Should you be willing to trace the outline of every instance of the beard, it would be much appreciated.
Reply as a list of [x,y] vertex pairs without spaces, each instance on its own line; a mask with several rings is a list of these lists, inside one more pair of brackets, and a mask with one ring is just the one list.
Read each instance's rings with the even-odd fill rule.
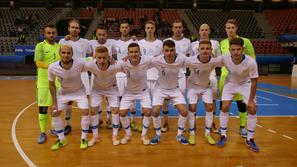
[[72,61],[72,59],[71,59],[67,61],[62,60],[60,61],[64,64],[68,64],[67,65],[71,63]]

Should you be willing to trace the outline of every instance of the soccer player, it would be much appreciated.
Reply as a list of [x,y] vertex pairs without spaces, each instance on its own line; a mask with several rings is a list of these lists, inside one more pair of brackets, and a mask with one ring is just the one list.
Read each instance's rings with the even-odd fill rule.
[[[164,40],[164,41],[169,40],[171,40],[175,42],[175,46],[176,52],[188,57],[191,53],[191,43],[190,39],[184,37],[183,35],[183,31],[184,27],[183,26],[183,22],[180,20],[174,20],[172,24],[172,28],[173,36],[170,38]],[[164,122],[161,130],[163,131],[161,132],[165,132],[167,131],[169,127],[168,120],[168,110],[169,112],[168,105],[169,101],[167,100],[165,100],[165,102],[163,106]],[[182,68],[179,74],[179,80],[178,78],[179,87],[181,90],[183,94],[185,94],[186,88],[186,75],[185,77],[186,69],[184,68]]]
[[159,78],[158,78],[157,82],[153,96],[153,119],[154,127],[156,131],[156,135],[151,139],[150,143],[154,145],[158,143],[161,139],[161,123],[160,112],[163,102],[164,104],[164,99],[172,99],[174,106],[179,110],[178,129],[176,139],[178,141],[182,144],[187,145],[189,141],[182,135],[187,119],[187,111],[185,99],[182,92],[178,85],[178,76],[180,71],[183,67],[186,57],[185,55],[181,55],[180,53],[176,53],[174,41],[170,40],[166,40],[163,44],[163,54],[158,57],[152,61],[152,66],[156,67],[158,71]]
[[[210,40],[212,47],[212,56],[215,57],[221,56],[221,54],[220,45],[218,41],[212,39],[211,40],[209,36],[211,32],[208,24],[202,24],[199,28],[199,36],[200,36],[199,40],[196,41],[191,44],[192,54],[196,56],[199,52],[198,50],[200,41],[209,40]],[[213,117],[215,117],[216,113],[216,101],[218,93],[218,81],[216,77],[216,73],[215,69],[211,72],[210,77],[210,81],[213,97],[213,103],[212,101],[213,107]],[[217,131],[214,121],[212,127],[215,132]]]
[[200,100],[201,96],[206,110],[205,125],[205,135],[206,141],[210,144],[214,145],[215,143],[214,139],[211,137],[210,132],[212,126],[213,120],[213,93],[210,84],[211,80],[209,79],[211,74],[217,66],[219,66],[221,61],[212,56],[212,45],[211,41],[207,40],[200,40],[198,46],[198,53],[191,57],[186,60],[185,65],[190,68],[190,75],[188,79],[187,89],[188,89],[187,97],[189,105],[189,109],[190,111],[188,116],[189,120],[189,132],[190,130],[189,144],[195,144],[195,115],[197,107],[197,102]]
[[[51,148],[52,151],[59,150],[63,146],[67,145],[67,141],[64,135],[64,131],[63,124],[61,117],[61,113],[66,107],[70,101],[75,101],[82,113],[81,122],[82,131],[80,149],[85,149],[89,146],[86,139],[89,126],[88,104],[88,100],[83,84],[81,80],[81,72],[84,72],[85,61],[78,59],[73,59],[73,51],[71,46],[67,45],[61,45],[60,52],[61,60],[50,65],[48,71],[50,87],[50,92],[52,96],[53,100],[52,110],[53,121],[53,125],[58,136],[58,140]],[[56,94],[57,90],[54,82],[56,78],[61,82],[61,86]]]
[[129,59],[121,65],[123,71],[127,77],[127,85],[121,100],[120,105],[120,119],[124,129],[125,129],[126,133],[125,137],[121,139],[121,144],[126,144],[130,139],[132,134],[131,133],[130,122],[127,115],[130,107],[133,105],[133,101],[138,100],[140,101],[141,109],[144,114],[143,123],[143,127],[141,139],[142,139],[144,145],[150,144],[150,140],[147,137],[147,132],[149,127],[151,116],[151,99],[150,94],[147,87],[147,71],[150,67],[150,57],[141,57],[140,52],[140,46],[136,43],[131,43],[128,47],[128,55]]
[[[128,45],[131,43],[137,43],[138,41],[134,39],[131,38],[129,32],[130,34],[130,26],[128,22],[124,20],[120,22],[120,32],[121,36],[120,39],[115,42],[115,47],[117,56],[117,60],[120,60],[128,55]],[[119,72],[116,76],[117,80],[117,84],[119,91],[119,93],[120,99],[123,95],[124,91],[127,84],[127,78],[125,73],[121,72]],[[135,122],[135,115],[136,113],[135,104],[131,106],[131,127],[133,130],[137,130],[138,128],[138,127]]]
[[226,144],[227,138],[227,133],[228,121],[229,117],[228,112],[232,102],[233,98],[236,93],[240,93],[242,95],[244,103],[247,104],[247,110],[248,114],[247,119],[247,128],[248,132],[246,142],[250,149],[256,152],[259,152],[259,147],[255,143],[253,138],[255,131],[257,119],[256,112],[256,94],[258,75],[257,63],[253,58],[243,53],[244,51],[244,40],[241,38],[232,38],[229,43],[230,49],[230,54],[225,55],[222,57],[223,63],[229,73],[226,79],[222,94],[222,111],[220,114],[220,123],[221,135],[220,139],[217,143],[217,147],[222,147]]
[[[55,38],[57,37],[57,30],[55,26],[55,25],[48,24],[43,28],[45,40],[37,44],[35,50],[34,60],[36,64],[37,68],[37,101],[39,109],[39,115],[38,113],[39,122],[39,126],[41,130],[41,133],[39,138],[38,141],[39,144],[43,144],[46,140],[47,136],[46,135],[46,131],[47,115],[48,107],[52,105],[52,99],[49,88],[48,73],[48,66],[52,63],[59,60],[60,59],[59,52],[60,45],[55,42]],[[51,130],[51,133],[54,133],[54,130]]]
[[[114,47],[115,40],[111,39],[107,39],[107,30],[105,26],[99,25],[96,29],[96,35],[97,39],[95,40],[91,40],[89,41],[93,51],[94,54],[95,52],[97,47],[100,46],[105,46],[108,50],[109,57],[113,55]],[[105,104],[107,104],[106,108],[107,112],[107,119],[106,123],[108,128],[112,128],[111,117],[111,112],[110,107],[108,103]],[[99,126],[103,123],[102,116],[102,104],[101,106],[100,104],[98,113],[99,115]],[[94,78],[93,74],[91,77],[91,86],[92,88]]]
[[118,89],[116,83],[116,73],[121,70],[121,66],[117,64],[111,64],[110,60],[109,49],[105,46],[98,46],[94,52],[94,59],[86,63],[86,70],[90,71],[94,76],[93,84],[91,92],[91,124],[93,135],[93,139],[88,142],[88,146],[93,146],[98,140],[98,112],[99,106],[102,102],[104,96],[107,97],[111,109],[112,115],[113,133],[113,137],[112,139],[113,145],[120,145],[120,140],[118,139],[119,117],[119,106]]
[[[90,45],[88,40],[80,37],[79,35],[80,31],[80,25],[79,21],[74,19],[69,21],[68,26],[69,36],[68,34],[69,40],[64,38],[59,41],[60,44],[72,46],[73,50],[73,56],[74,58],[85,59],[86,57],[91,55],[92,51],[91,45]],[[71,106],[71,101],[70,103],[66,108],[66,115],[65,120],[66,118],[65,135],[66,135],[70,133],[72,129],[70,124],[71,114],[72,109]],[[90,95],[90,89],[91,91],[89,77],[87,72],[83,72],[81,75],[81,79],[84,85],[87,95]]]
[[[223,55],[229,52],[229,48],[230,48],[229,42],[232,38],[239,37],[236,33],[238,28],[236,19],[228,19],[225,25],[225,30],[227,34],[227,38],[221,41],[220,43],[221,51]],[[247,115],[246,109],[246,105],[247,104],[243,103],[243,99],[241,95],[237,94],[234,98],[236,101],[239,113],[240,123],[240,135],[243,137],[247,137],[247,132],[245,127],[246,123]],[[241,37],[244,41],[244,54],[248,55],[254,59],[256,58],[253,46],[250,40],[246,38]],[[225,67],[222,67],[221,71],[221,75],[219,83],[219,89],[221,95],[223,89],[224,83],[225,80],[228,75],[228,72]]]

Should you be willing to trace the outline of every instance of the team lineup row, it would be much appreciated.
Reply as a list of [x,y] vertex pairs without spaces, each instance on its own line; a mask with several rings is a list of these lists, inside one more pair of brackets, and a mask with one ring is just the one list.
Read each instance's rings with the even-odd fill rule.
[[[92,42],[98,45],[93,46],[93,60],[83,65],[76,55],[86,55],[86,50],[81,43],[75,43],[82,38],[71,39],[74,33],[70,30],[77,29],[76,38],[79,32],[79,24],[74,19],[69,25],[70,39],[61,40],[62,47],[54,42],[55,27],[45,27],[45,34],[46,40],[36,45],[35,60],[38,67],[38,76],[37,85],[39,110],[39,115],[46,113],[47,107],[51,105],[51,99],[48,89],[48,81],[41,77],[40,73],[47,72],[48,65],[58,60],[59,54],[62,60],[53,64],[49,71],[50,88],[53,99],[53,125],[59,137],[58,141],[53,145],[52,150],[56,150],[66,144],[62,122],[60,115],[62,109],[69,110],[69,101],[77,101],[79,108],[83,109],[81,150],[94,145],[98,139],[98,125],[99,120],[98,109],[103,96],[107,96],[112,114],[111,119],[113,126],[113,145],[126,144],[131,136],[130,124],[127,113],[134,100],[139,98],[144,113],[142,131],[142,140],[144,144],[157,144],[161,138],[161,119],[159,114],[165,98],[172,99],[174,105],[179,110],[178,131],[176,139],[183,144],[195,144],[194,116],[198,99],[201,95],[206,108],[206,130],[205,135],[209,144],[216,144],[209,134],[213,121],[212,92],[209,79],[215,68],[220,63],[227,67],[228,61],[231,69],[227,68],[231,73],[227,78],[222,96],[222,111],[220,115],[220,123],[221,137],[216,145],[223,147],[227,139],[226,133],[228,120],[228,112],[234,93],[240,93],[243,97],[243,104],[247,104],[249,114],[247,124],[248,128],[247,137],[247,144],[255,151],[260,151],[253,139],[256,122],[256,113],[254,100],[257,80],[257,66],[254,60],[244,54],[245,39],[238,38],[228,41],[231,56],[215,57],[220,55],[212,51],[220,50],[219,43],[215,46],[213,40],[202,40],[191,45],[196,47],[193,53],[190,48],[191,43],[182,36],[182,22],[173,22],[173,28],[179,29],[181,40],[169,39],[164,41],[162,48],[162,42],[154,38],[154,22],[147,22],[146,26],[147,38],[138,42],[138,44],[127,36],[126,40],[122,39],[117,40],[123,44],[108,44],[106,37],[106,29],[99,27],[96,32],[98,40]],[[146,135],[150,123],[151,105],[151,98],[152,94],[153,114],[153,122],[156,130],[156,134],[150,141]],[[186,88],[186,81],[184,65],[190,67],[191,71],[187,83],[189,106],[189,113],[185,106],[184,92]],[[83,88],[81,82],[89,81],[89,78],[83,78],[84,71],[89,71],[93,73],[93,86],[84,86],[85,91],[77,87]],[[117,134],[120,120],[126,131],[125,137],[119,141]],[[117,59],[121,60],[125,55],[129,61],[110,64],[114,49],[117,53]],[[182,134],[184,126],[187,120],[189,121],[190,135],[188,140]],[[57,96],[55,95],[54,75],[58,77],[61,84],[61,88]],[[90,123],[94,136],[87,144],[86,140],[86,132],[89,128]],[[88,116],[88,106],[87,93],[91,98],[91,121]],[[122,23],[119,28],[129,30],[129,23]],[[205,24],[200,27],[205,28],[205,34],[209,35],[209,26]],[[50,63],[42,65],[47,54]],[[57,45],[55,52],[51,47]],[[118,96],[122,97],[121,102],[118,101]],[[236,46],[234,50],[232,55],[232,46]],[[102,35],[105,40],[101,43]],[[79,73],[74,80],[75,73]],[[44,100],[48,104],[41,104]],[[85,53],[79,53],[83,49]],[[41,85],[40,79],[44,81]],[[120,118],[118,107],[120,107]],[[52,40],[52,44],[47,43]],[[236,86],[240,88],[234,90]]]

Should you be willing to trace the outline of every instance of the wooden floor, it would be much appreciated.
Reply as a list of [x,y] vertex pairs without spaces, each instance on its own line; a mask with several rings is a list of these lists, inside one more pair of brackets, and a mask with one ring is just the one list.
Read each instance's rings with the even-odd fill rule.
[[[132,140],[126,145],[112,146],[111,139],[111,131],[103,127],[99,132],[101,137],[101,142],[90,148],[84,151],[79,150],[80,130],[80,116],[79,111],[75,110],[72,121],[73,127],[73,132],[67,137],[68,141],[68,145],[60,150],[55,152],[50,151],[50,147],[55,141],[56,137],[49,137],[46,143],[41,145],[37,144],[37,138],[40,132],[38,127],[37,110],[36,103],[25,110],[16,123],[16,129],[15,133],[20,147],[31,162],[37,166],[108,166],[125,166],[129,167],[136,166],[182,166],[186,167],[195,166],[206,166],[210,167],[215,166],[227,167],[238,166],[263,167],[267,166],[283,167],[297,167],[297,117],[262,117],[258,118],[258,124],[262,127],[257,127],[255,138],[257,143],[261,149],[260,153],[255,153],[248,149],[245,144],[243,139],[238,135],[238,124],[239,122],[237,118],[230,118],[228,142],[225,148],[217,148],[206,143],[203,137],[204,131],[204,118],[197,118],[198,127],[196,133],[196,138],[197,144],[194,146],[185,146],[181,145],[175,141],[176,129],[176,119],[171,117],[170,122],[171,128],[168,133],[162,135],[162,142],[156,146],[145,146],[141,144],[139,133],[134,132]],[[16,148],[12,140],[12,125],[18,114],[26,107],[35,101],[35,82],[31,80],[1,80],[0,86],[0,164],[4,166],[28,166],[22,158]],[[265,76],[260,78],[260,81],[293,87],[290,76]],[[150,136],[153,136],[153,129],[150,129]],[[287,138],[282,135],[290,136],[292,139]],[[123,136],[123,131],[121,131],[119,136]],[[217,135],[213,136],[218,139]]]

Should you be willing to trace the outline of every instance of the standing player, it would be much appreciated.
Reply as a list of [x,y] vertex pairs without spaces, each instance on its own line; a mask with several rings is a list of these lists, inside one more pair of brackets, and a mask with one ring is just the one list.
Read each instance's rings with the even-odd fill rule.
[[[34,60],[36,64],[37,68],[37,101],[39,109],[39,115],[38,113],[39,121],[39,126],[41,130],[41,133],[38,142],[39,144],[43,144],[46,140],[46,131],[47,115],[48,107],[52,105],[52,98],[50,94],[48,76],[48,66],[52,63],[59,60],[60,59],[59,52],[60,45],[55,42],[55,38],[57,37],[57,30],[55,26],[50,24],[45,26],[43,30],[44,32],[45,40],[37,44],[35,50]],[[52,133],[55,130],[51,130]]]
[[[164,40],[164,41],[169,40],[171,40],[175,42],[175,46],[176,52],[181,54],[182,55],[189,57],[191,53],[191,43],[190,39],[184,37],[183,34],[184,27],[183,26],[183,22],[180,20],[174,20],[172,24],[172,26],[173,36],[170,38]],[[186,91],[186,75],[185,77],[186,69],[184,68],[182,68],[179,74],[179,80],[178,78],[179,87],[181,90],[184,95]],[[166,132],[167,131],[169,126],[168,123],[168,100],[166,100],[164,106],[163,104],[164,123],[162,127],[162,132]]]
[[[196,41],[191,44],[192,54],[193,55],[198,55],[199,53],[199,51],[198,50],[200,41],[209,40],[210,40],[212,47],[212,53],[213,57],[216,57],[221,56],[221,52],[219,42],[215,40],[209,38],[210,32],[210,28],[208,24],[202,24],[199,29],[199,36],[200,36],[199,40]],[[216,113],[216,101],[218,93],[218,81],[216,77],[216,74],[215,69],[211,72],[210,77],[210,79],[211,87],[213,95],[213,103],[212,101],[213,107],[213,117],[215,117]],[[214,123],[214,121],[212,126],[214,131],[216,131],[216,127]]]
[[[92,52],[92,49],[90,45],[88,40],[80,37],[79,35],[80,31],[80,24],[78,20],[70,20],[68,24],[69,37],[70,39],[68,40],[64,38],[59,41],[60,44],[66,45],[70,45],[73,49],[73,57],[75,58],[84,59],[87,57],[85,56],[90,56]],[[67,124],[65,128],[65,135],[69,134],[72,130],[70,122],[72,109],[71,106],[71,101],[70,103],[66,108],[66,120]],[[89,77],[87,72],[83,72],[81,75],[81,79],[85,88],[87,95],[90,95],[90,84]]]
[[[228,19],[225,25],[225,30],[227,34],[227,38],[221,41],[220,44],[221,50],[223,55],[229,52],[230,44],[229,46],[229,41],[233,38],[239,37],[240,36],[236,35],[237,28],[238,30],[237,21],[234,19]],[[242,100],[243,100],[242,96],[240,94],[236,94],[234,98],[236,101],[239,113],[240,123],[240,135],[243,137],[247,137],[247,132],[245,127],[247,118],[246,105]],[[250,40],[246,38],[241,37],[244,41],[244,54],[248,55],[254,59],[256,58],[253,46]],[[225,80],[228,75],[228,72],[225,67],[222,67],[220,80],[219,83],[219,90],[221,95],[223,89],[224,83]]]
[[[120,60],[128,55],[128,45],[133,42],[137,43],[137,41],[136,41],[130,37],[130,26],[128,22],[126,21],[121,21],[120,26],[120,31],[121,35],[120,39],[115,42],[115,47],[117,56],[117,60]],[[119,91],[119,96],[122,97],[126,86],[127,84],[127,78],[125,73],[121,72],[118,72],[116,76],[117,80],[117,84]],[[135,123],[135,113],[136,115],[135,105],[132,105],[131,108],[131,128],[135,130],[137,130],[137,127]]]
[[[48,72],[50,85],[50,91],[53,98],[53,103],[52,107],[53,111],[53,124],[56,132],[58,136],[58,140],[51,148],[52,151],[58,150],[63,146],[67,145],[67,141],[64,135],[63,124],[61,117],[61,113],[71,101],[77,102],[78,108],[82,111],[81,124],[82,129],[80,149],[85,149],[89,146],[86,139],[89,126],[88,104],[88,100],[80,75],[84,71],[85,61],[78,59],[72,59],[73,55],[72,47],[67,45],[61,45],[60,52],[61,60],[50,65]],[[61,86],[57,93],[56,87],[54,82],[56,78],[61,82]]]
[[198,54],[196,54],[187,59],[185,65],[190,68],[191,73],[188,79],[187,87],[188,91],[187,96],[189,107],[190,112],[188,113],[190,134],[189,141],[190,144],[195,144],[195,115],[197,107],[197,102],[200,100],[201,96],[206,110],[205,125],[205,133],[206,141],[210,144],[214,145],[215,143],[214,139],[211,137],[210,132],[212,126],[213,120],[213,105],[212,107],[213,99],[213,93],[210,84],[211,80],[210,79],[210,75],[219,64],[220,60],[212,56],[212,45],[211,41],[207,40],[200,40],[198,46]]
[[253,138],[255,131],[257,119],[256,112],[256,91],[257,87],[258,73],[257,64],[255,60],[249,56],[243,53],[244,49],[244,40],[241,38],[232,38],[229,43],[230,49],[230,53],[222,57],[223,63],[229,73],[226,79],[222,94],[222,111],[220,114],[220,121],[221,135],[220,139],[217,143],[217,147],[224,147],[227,140],[227,129],[229,116],[228,113],[230,107],[234,96],[236,93],[240,93],[242,95],[244,103],[247,104],[248,117],[247,118],[247,128],[248,132],[246,142],[250,149],[256,152],[259,152],[259,148],[255,143]]
[[144,114],[143,122],[142,139],[144,145],[149,145],[150,141],[147,137],[147,132],[149,127],[151,116],[151,99],[149,91],[147,87],[147,77],[146,75],[150,65],[150,57],[141,57],[140,52],[140,46],[136,43],[131,43],[128,47],[128,53],[129,59],[121,65],[123,70],[127,76],[127,85],[120,103],[120,115],[121,115],[120,119],[123,126],[126,132],[125,137],[121,140],[121,144],[126,144],[130,139],[131,135],[130,122],[127,116],[129,109],[135,100],[139,100],[141,105],[141,109]]
[[[109,56],[112,56],[113,53],[115,40],[111,39],[107,39],[107,30],[105,26],[103,26],[101,25],[96,28],[96,34],[97,40],[91,40],[89,41],[93,51],[94,54],[96,49],[99,46],[105,46],[108,50]],[[107,119],[106,123],[108,128],[112,128],[111,117],[111,112],[108,103],[107,104],[106,108],[107,110]],[[103,123],[102,118],[102,105],[100,105],[98,115],[99,113],[99,126]],[[92,74],[91,81],[91,86],[92,88],[93,80],[94,76]]]
[[159,77],[157,81],[156,87],[154,91],[153,98],[153,114],[154,112],[153,119],[154,127],[156,131],[156,135],[152,138],[150,143],[154,145],[158,143],[161,139],[161,123],[160,112],[163,102],[164,104],[164,99],[172,99],[174,106],[179,110],[178,128],[176,140],[185,145],[189,144],[187,139],[182,135],[184,130],[185,124],[187,120],[187,111],[185,99],[182,92],[178,85],[178,75],[180,71],[183,67],[186,57],[186,56],[179,54],[181,53],[176,53],[174,41],[170,40],[166,40],[163,44],[163,54],[159,56],[154,60],[152,61],[152,65],[157,68]]
[[119,117],[119,106],[118,89],[116,85],[116,74],[121,68],[121,66],[116,64],[112,65],[110,61],[109,49],[105,46],[98,46],[94,52],[94,59],[91,61],[86,63],[86,69],[92,73],[94,77],[93,84],[91,92],[91,125],[93,133],[93,139],[89,141],[88,145],[93,146],[98,140],[98,113],[99,105],[102,104],[103,98],[104,96],[107,97],[112,113],[113,135],[112,141],[114,145],[120,145],[120,140],[118,139]]

